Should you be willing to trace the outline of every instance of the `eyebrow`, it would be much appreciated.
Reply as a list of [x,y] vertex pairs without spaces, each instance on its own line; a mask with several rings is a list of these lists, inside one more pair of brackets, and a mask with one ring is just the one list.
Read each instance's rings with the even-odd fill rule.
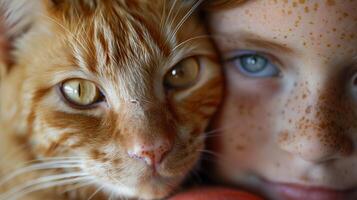
[[272,49],[274,50],[283,52],[288,53],[290,54],[294,52],[293,49],[290,48],[285,45],[278,43],[266,40],[260,39],[259,39],[248,38],[244,40],[247,44],[249,44],[253,46],[256,46],[267,49]]
[[[247,45],[247,46],[251,46],[266,49],[270,49],[276,51],[287,53],[289,53],[290,54],[296,52],[291,48],[286,45],[287,44],[282,44],[278,42],[272,41],[272,39],[268,39],[263,37],[259,35],[257,35],[251,32],[245,32],[240,31],[235,33],[234,33],[232,38],[235,40],[239,41]],[[232,36],[232,34],[228,34],[231,36]]]

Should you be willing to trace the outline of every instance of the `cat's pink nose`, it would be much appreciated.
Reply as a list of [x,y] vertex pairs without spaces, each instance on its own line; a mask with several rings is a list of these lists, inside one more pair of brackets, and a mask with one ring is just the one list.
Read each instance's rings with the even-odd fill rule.
[[146,164],[150,166],[155,166],[159,164],[171,149],[172,145],[167,141],[157,141],[151,144],[135,144],[132,150],[128,150],[128,153],[131,158],[138,159],[145,161]]

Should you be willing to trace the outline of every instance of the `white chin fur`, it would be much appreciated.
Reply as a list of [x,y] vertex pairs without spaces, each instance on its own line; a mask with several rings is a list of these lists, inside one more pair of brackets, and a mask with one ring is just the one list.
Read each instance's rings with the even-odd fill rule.
[[103,190],[108,194],[110,195],[114,195],[116,197],[124,197],[131,198],[135,197],[137,192],[136,192],[135,188],[123,186],[116,186],[111,184],[105,183],[102,183],[98,184],[98,187],[102,187],[104,186]]

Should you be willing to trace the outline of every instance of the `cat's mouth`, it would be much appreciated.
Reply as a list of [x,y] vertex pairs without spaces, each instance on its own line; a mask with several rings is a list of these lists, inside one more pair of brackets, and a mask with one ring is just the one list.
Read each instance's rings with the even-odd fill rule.
[[106,194],[115,194],[116,197],[147,199],[147,200],[156,199],[163,199],[173,193],[176,188],[178,187],[185,177],[186,176],[178,175],[173,176],[173,174],[169,175],[165,173],[166,169],[161,165],[154,168],[151,167],[139,168],[132,167],[134,168],[123,170],[127,173],[121,172],[114,172],[110,170],[102,171],[102,170],[90,173],[97,177],[97,184],[96,184],[98,188],[102,187]]
[[143,177],[141,177],[131,183],[119,183],[116,181],[111,181],[105,184],[100,185],[105,185],[106,189],[112,193],[116,194],[118,197],[135,198],[143,199],[147,200],[158,199],[163,199],[173,193],[175,188],[180,184],[181,180],[174,178],[165,178],[156,173]]

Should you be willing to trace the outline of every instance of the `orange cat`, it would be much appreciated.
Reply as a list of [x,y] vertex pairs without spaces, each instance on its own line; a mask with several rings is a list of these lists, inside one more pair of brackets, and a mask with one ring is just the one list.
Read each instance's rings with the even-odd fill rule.
[[204,145],[204,130],[209,119],[220,102],[222,91],[222,78],[219,66],[216,62],[215,53],[202,26],[193,12],[202,1],[150,0],[38,0],[25,1],[0,0],[7,27],[7,37],[12,45],[12,62],[2,62],[1,94],[0,169],[0,200],[77,199],[110,199],[129,198],[152,199],[164,198],[174,191],[197,162]]

